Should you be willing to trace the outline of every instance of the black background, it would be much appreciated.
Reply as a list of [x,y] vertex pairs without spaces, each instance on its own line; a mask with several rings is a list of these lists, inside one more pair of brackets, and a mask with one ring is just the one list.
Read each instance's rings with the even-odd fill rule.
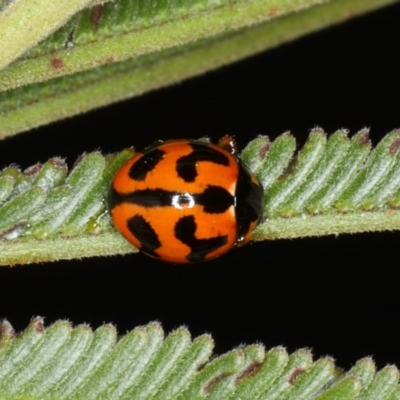
[[[75,324],[86,322],[95,328],[104,322],[115,323],[120,333],[154,320],[161,321],[166,332],[185,324],[195,336],[207,332],[212,334],[216,342],[216,353],[222,353],[242,343],[262,342],[268,347],[282,344],[292,351],[301,347],[311,347],[316,357],[332,355],[342,367],[349,368],[359,358],[372,355],[380,368],[389,363],[400,365],[399,341],[400,333],[400,297],[397,273],[399,232],[389,232],[256,243],[205,264],[180,267],[151,260],[142,255],[69,261],[0,269],[0,317],[7,317],[17,330],[24,329],[32,316],[44,316],[48,324],[65,317]],[[289,129],[302,145],[311,128],[321,125],[329,134],[342,127],[349,128],[352,134],[364,127],[370,127],[372,141],[375,145],[383,135],[400,126],[399,97],[400,92],[398,50],[400,8],[397,4],[309,36],[203,76],[74,118],[47,126],[3,141],[0,146],[0,168],[14,162],[24,168],[55,155],[66,157],[70,165],[82,152],[100,149],[110,153],[132,145],[139,149],[155,140],[181,137],[198,138],[206,135],[215,140],[227,133],[236,135],[240,147],[259,134],[267,134],[272,139]]]

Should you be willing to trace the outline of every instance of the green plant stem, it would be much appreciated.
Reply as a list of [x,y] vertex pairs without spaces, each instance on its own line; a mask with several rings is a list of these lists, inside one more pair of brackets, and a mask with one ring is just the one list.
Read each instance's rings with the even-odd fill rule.
[[351,213],[347,214],[335,213],[323,215],[304,215],[288,218],[276,218],[266,221],[255,230],[252,237],[254,240],[271,239],[291,239],[296,238],[329,235],[336,235],[346,233],[354,233],[378,231],[396,230],[400,230],[400,210],[387,209],[380,211]]
[[2,69],[20,56],[27,50],[36,44],[65,23],[71,16],[86,6],[91,0],[72,0],[64,1],[42,0],[14,0],[0,15],[0,25],[1,29],[0,42],[0,69]]
[[[130,97],[136,96],[205,72],[276,46],[308,33],[346,20],[351,16],[358,15],[393,2],[393,0],[336,0],[318,6],[249,28],[228,33],[187,45],[130,60],[101,67],[94,71],[89,71],[10,91],[0,96],[0,110],[1,124],[0,139],[50,122],[68,117]],[[0,74],[0,85],[7,89],[14,86],[13,80],[17,79],[20,84],[27,84],[37,80],[31,68],[29,75],[10,68]]]

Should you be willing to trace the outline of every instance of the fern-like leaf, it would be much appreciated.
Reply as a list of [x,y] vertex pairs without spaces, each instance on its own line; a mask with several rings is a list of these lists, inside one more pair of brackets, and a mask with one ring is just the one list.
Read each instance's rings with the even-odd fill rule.
[[[368,131],[364,129],[349,139],[346,131],[340,130],[328,138],[321,129],[317,128],[311,132],[308,140],[295,156],[295,138],[286,132],[271,143],[267,137],[260,137],[249,143],[242,153],[242,158],[259,178],[265,189],[264,220],[254,232],[255,240],[327,235],[331,234],[400,229],[400,214],[398,210],[400,195],[400,131],[390,132],[372,151],[368,136]],[[137,251],[112,227],[106,205],[107,196],[112,178],[121,165],[135,153],[129,149],[113,156],[104,156],[99,153],[83,154],[69,175],[64,161],[55,157],[43,165],[36,165],[22,172],[13,166],[4,169],[0,174],[0,265],[7,265],[99,255],[121,254]]]
[[[188,78],[275,46],[305,34],[348,19],[349,15],[358,15],[393,2],[396,0],[354,0],[350,3],[346,0],[288,0],[284,2],[264,0],[238,1],[229,0],[163,1],[116,0],[105,4],[97,4],[70,17],[73,12],[93,3],[86,0],[74,0],[61,7],[50,0],[35,1],[35,7],[22,0],[13,0],[0,11],[0,48],[5,49],[0,55],[0,68],[9,65],[0,71],[0,93],[1,138],[70,116]],[[35,47],[30,47],[46,35],[50,35]],[[10,37],[18,41],[10,47]],[[26,24],[14,23],[22,19],[27,20]],[[62,23],[66,23],[52,34],[53,30]]]
[[111,325],[103,325],[93,333],[89,327],[84,325],[73,328],[67,321],[58,321],[45,330],[42,318],[35,318],[21,335],[15,337],[12,327],[6,320],[0,326],[0,399],[50,399],[54,400],[73,399],[162,399],[275,400],[279,399],[296,400],[334,400],[362,400],[384,398],[395,399],[400,391],[398,369],[392,365],[376,372],[374,362],[368,358],[358,361],[350,371],[343,372],[336,368],[331,358],[327,357],[313,361],[309,350],[301,349],[289,355],[283,347],[273,348],[266,352],[262,345],[242,346],[216,358],[210,359],[214,344],[210,335],[204,335],[192,340],[186,328],[179,328],[166,337],[158,322],[139,327],[117,340],[116,329]]

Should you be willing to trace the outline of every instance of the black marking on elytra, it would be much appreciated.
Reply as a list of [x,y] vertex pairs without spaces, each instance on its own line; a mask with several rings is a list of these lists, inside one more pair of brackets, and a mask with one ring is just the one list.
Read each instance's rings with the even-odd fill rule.
[[175,237],[185,244],[190,247],[191,251],[186,257],[189,262],[196,262],[203,261],[207,255],[209,253],[221,247],[227,243],[227,236],[218,236],[205,239],[199,239],[195,237],[196,229],[197,227],[194,216],[186,216],[179,219],[175,226]]
[[229,158],[225,155],[208,146],[207,144],[195,143],[191,143],[190,146],[194,149],[191,153],[178,159],[177,162],[176,169],[178,176],[186,182],[194,182],[197,176],[196,166],[198,162],[202,162],[204,161],[226,166],[229,166]]
[[158,163],[164,158],[165,152],[159,149],[154,149],[145,154],[134,163],[130,169],[129,174],[130,178],[137,181],[144,181],[148,173],[153,170]]
[[162,189],[145,189],[143,190],[137,190],[131,193],[125,194],[120,194],[120,199],[121,201],[130,203],[145,207],[156,207],[171,206],[172,204],[173,198],[178,192],[169,191]]
[[140,249],[146,253],[155,257],[159,257],[154,251],[161,246],[159,239],[156,232],[152,227],[150,223],[145,220],[145,218],[140,215],[136,215],[127,221],[128,228],[131,233],[139,240],[142,245]]
[[235,208],[238,231],[238,242],[246,235],[250,228],[250,224],[254,222],[258,223],[261,221],[263,212],[263,189],[260,183],[256,184],[251,177],[251,173],[246,166],[239,162],[239,176],[236,189],[236,195],[237,203]]
[[218,186],[210,186],[205,189],[203,193],[196,195],[196,203],[203,205],[204,212],[209,213],[223,213],[229,209],[234,203],[234,198],[227,190],[222,187]]
[[205,213],[223,213],[228,210],[230,206],[234,205],[234,197],[224,188],[210,185],[202,193],[196,194],[185,193],[172,191],[168,191],[163,189],[151,189],[137,190],[131,193],[126,194],[111,193],[110,196],[113,194],[115,199],[112,203],[119,202],[126,202],[145,207],[159,207],[170,206],[186,208],[190,206],[191,202],[194,205],[202,205]]
[[120,199],[121,195],[115,190],[113,186],[112,185],[108,193],[108,207],[110,211],[114,208],[114,206],[120,202]]

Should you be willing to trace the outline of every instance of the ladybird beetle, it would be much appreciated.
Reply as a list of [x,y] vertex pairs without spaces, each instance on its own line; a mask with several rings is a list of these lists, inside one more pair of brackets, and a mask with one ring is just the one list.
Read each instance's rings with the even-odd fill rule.
[[179,263],[197,262],[214,258],[223,254],[236,245],[241,246],[249,241],[253,230],[262,218],[263,192],[261,184],[237,156],[233,139],[227,136],[220,140],[219,146],[204,141],[186,140],[174,140],[158,143],[137,154],[125,163],[115,175],[109,194],[109,207],[114,225],[127,240],[146,254],[164,261]]

